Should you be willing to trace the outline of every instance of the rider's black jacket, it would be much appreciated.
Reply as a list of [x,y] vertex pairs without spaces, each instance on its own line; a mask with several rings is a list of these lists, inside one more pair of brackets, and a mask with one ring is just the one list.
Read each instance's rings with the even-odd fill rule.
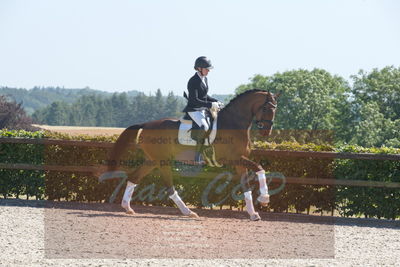
[[196,73],[192,76],[188,82],[187,88],[189,93],[187,106],[184,108],[183,112],[187,112],[199,110],[203,108],[211,108],[212,104],[210,103],[214,102],[217,102],[218,100],[207,95],[208,91],[208,86],[207,77],[205,77],[205,82],[206,84],[203,83],[201,79],[197,73]]

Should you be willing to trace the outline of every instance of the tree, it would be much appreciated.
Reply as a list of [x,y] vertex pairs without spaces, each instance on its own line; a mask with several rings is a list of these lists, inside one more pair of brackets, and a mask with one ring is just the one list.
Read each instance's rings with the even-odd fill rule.
[[36,130],[36,128],[32,126],[32,119],[28,116],[27,116],[25,111],[22,107],[22,103],[17,103],[14,101],[8,101],[6,97],[0,94],[0,128],[3,129],[3,128],[19,130],[23,129],[24,130],[30,130],[28,131]]
[[47,114],[47,120],[46,120],[49,125],[68,125],[69,119],[66,111],[68,107],[68,105],[62,102],[53,102],[51,105]]
[[133,96],[129,96],[125,93],[115,93],[110,97],[105,97],[97,95],[84,95],[76,102],[72,104],[68,104],[63,102],[55,102],[43,109],[36,111],[33,115],[36,121],[41,123],[53,125],[68,125],[91,126],[102,126],[127,127],[134,124],[169,117],[178,117],[183,107],[184,103],[170,92],[167,97],[162,96],[161,90],[157,90],[156,96],[146,96],[143,92]]
[[106,104],[106,101],[99,99],[96,104],[96,105],[98,109],[96,116],[96,125],[107,126],[114,126],[112,120],[112,110],[109,110]]
[[162,115],[162,117],[177,117],[183,108],[179,109],[182,105],[179,105],[178,98],[174,95],[172,91],[168,93],[168,95],[165,100],[165,105],[164,112]]
[[400,84],[400,68],[389,66],[380,70],[374,69],[369,73],[362,70],[357,75],[351,76],[354,82],[352,91],[353,97],[353,110],[355,119],[355,133],[352,138],[352,142],[365,146],[380,146],[384,145],[389,146],[400,147]]
[[158,89],[155,96],[153,101],[151,102],[154,102],[153,110],[154,112],[154,119],[160,119],[164,117],[165,117],[165,106],[164,99],[163,97],[160,89]]
[[98,109],[95,95],[90,95],[88,96],[83,96],[78,102],[80,112],[81,116],[81,120],[78,125],[85,126],[96,126],[96,116]]
[[369,73],[360,70],[358,75],[352,75],[353,83],[353,87],[352,92],[354,96],[354,103],[361,107],[366,103],[373,102],[378,104],[379,110],[384,116],[386,118],[393,120],[400,119],[400,68],[396,68],[391,66],[380,69],[374,69]]
[[301,69],[289,71],[282,73],[277,73],[272,76],[267,76],[257,75],[252,78],[249,84],[239,86],[236,91],[238,93],[254,88],[264,89],[272,92],[281,92],[276,117],[275,129],[309,130],[310,136],[305,138],[304,142],[312,141],[312,135],[314,130],[330,130],[343,136],[345,135],[347,124],[350,119],[350,104],[348,100],[348,96],[350,92],[350,88],[347,83],[343,78],[337,76],[333,76],[326,71],[321,69],[315,69],[311,71]]
[[370,102],[362,106],[359,112],[360,120],[354,127],[354,133],[352,137],[351,142],[362,146],[370,147],[375,146],[383,143],[384,136],[385,126],[387,122],[382,113],[379,112],[379,107],[376,103]]

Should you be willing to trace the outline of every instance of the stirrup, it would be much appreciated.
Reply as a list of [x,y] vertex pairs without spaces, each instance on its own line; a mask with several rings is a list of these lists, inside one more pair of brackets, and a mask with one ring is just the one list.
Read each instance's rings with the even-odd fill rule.
[[205,165],[206,163],[203,158],[203,156],[201,152],[196,152],[194,162],[195,165]]
[[202,153],[204,158],[209,166],[214,167],[222,167],[223,165],[217,162],[216,157],[215,150],[213,145],[209,145],[211,146],[207,146],[204,148]]
[[214,147],[212,146],[207,146],[203,148],[202,153],[205,158],[212,158],[214,154]]

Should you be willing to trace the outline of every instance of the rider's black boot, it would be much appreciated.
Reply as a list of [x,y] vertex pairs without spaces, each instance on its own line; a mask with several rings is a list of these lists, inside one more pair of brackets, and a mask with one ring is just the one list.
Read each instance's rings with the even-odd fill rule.
[[203,158],[203,157],[202,153],[204,148],[205,138],[207,133],[204,129],[202,126],[202,129],[197,130],[199,131],[197,138],[197,142],[196,146],[195,157],[194,161],[196,165],[205,165],[206,163]]

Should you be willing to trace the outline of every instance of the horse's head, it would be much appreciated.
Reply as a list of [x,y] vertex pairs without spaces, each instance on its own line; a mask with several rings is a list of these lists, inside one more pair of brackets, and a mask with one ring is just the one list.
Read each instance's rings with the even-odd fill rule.
[[260,134],[263,136],[268,136],[272,133],[273,123],[277,106],[277,100],[280,94],[273,94],[269,92],[265,92],[262,96],[266,96],[265,101],[262,102],[261,105],[259,103],[255,108],[255,121],[256,125],[259,130]]

